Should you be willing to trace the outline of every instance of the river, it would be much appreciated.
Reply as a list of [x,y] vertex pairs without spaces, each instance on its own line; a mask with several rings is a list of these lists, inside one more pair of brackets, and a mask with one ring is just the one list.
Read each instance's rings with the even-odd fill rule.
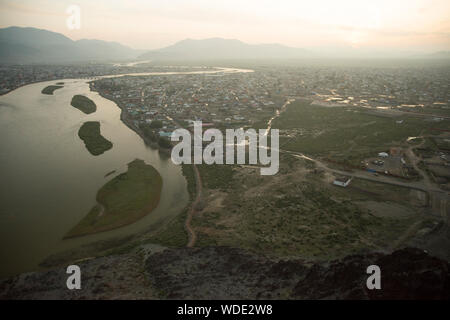
[[[147,147],[141,138],[120,120],[120,110],[115,103],[90,90],[86,79],[67,79],[26,85],[0,97],[0,260],[0,278],[38,269],[41,261],[50,255],[73,249],[102,240],[109,240],[144,232],[180,213],[188,202],[186,181],[179,166],[175,166],[169,157],[161,157],[159,151]],[[99,188],[115,176],[127,170],[127,163],[138,158],[155,167],[163,177],[163,188],[160,203],[156,209],[135,223],[110,231],[62,241],[63,236],[86,215],[96,202],[95,197]],[[85,121],[100,121],[102,135],[113,143],[113,148],[99,156],[91,156],[78,136],[78,130]],[[97,104],[97,112],[87,115],[69,104],[75,94],[85,95]],[[53,95],[45,95],[40,92],[44,88],[57,82],[64,82],[64,87],[55,91]],[[252,72],[248,70],[219,69],[215,71],[168,73],[175,74]],[[166,74],[159,72],[132,75]],[[104,176],[115,169],[115,174]]]

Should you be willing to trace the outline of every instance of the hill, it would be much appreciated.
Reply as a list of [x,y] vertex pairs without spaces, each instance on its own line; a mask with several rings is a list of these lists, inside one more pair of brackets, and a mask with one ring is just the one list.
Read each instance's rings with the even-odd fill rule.
[[105,60],[120,60],[136,58],[141,52],[137,50],[124,46],[118,43],[99,40],[82,40],[74,41],[61,34],[49,31],[33,28],[9,27],[0,29],[0,63],[9,64],[48,63],[63,63]]
[[312,56],[307,50],[289,47],[278,44],[262,44],[256,45],[248,44],[238,40],[233,39],[212,38],[200,40],[187,39],[178,42],[173,45],[160,49],[150,51],[140,56],[139,59],[160,60],[199,60],[256,59],[288,59],[307,58]]

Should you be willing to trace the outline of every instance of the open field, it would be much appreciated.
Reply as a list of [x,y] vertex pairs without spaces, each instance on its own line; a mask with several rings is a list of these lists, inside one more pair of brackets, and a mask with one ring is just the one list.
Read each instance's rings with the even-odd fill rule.
[[84,142],[87,149],[92,155],[97,156],[112,148],[113,147],[112,143],[103,137],[100,132],[100,123],[91,121],[83,124],[79,130],[78,134],[80,138]]
[[98,204],[92,208],[85,218],[68,233],[65,238],[75,237],[109,230],[133,223],[152,211],[158,205],[162,186],[162,179],[158,171],[151,166],[146,164],[141,160],[135,160],[128,164],[128,171],[117,176],[103,186],[98,192],[96,197]]
[[46,87],[40,92],[43,94],[49,95],[53,95],[54,91],[58,89],[63,88],[63,86],[61,85],[51,85]]
[[313,163],[293,158],[288,155],[282,155],[280,171],[277,175],[268,177],[260,176],[258,170],[247,167],[231,166],[233,173],[224,184],[216,185],[221,175],[213,176],[214,171],[201,177],[206,187],[204,205],[195,216],[192,222],[198,237],[197,246],[222,245],[245,248],[272,256],[305,258],[316,260],[335,258],[348,254],[376,250],[389,250],[390,246],[414,223],[420,224],[423,219],[420,212],[424,202],[423,195],[418,192],[399,187],[382,185],[368,181],[358,180],[348,188],[342,188],[331,185],[333,178],[329,173],[318,172]]
[[[375,155],[379,152],[386,151],[392,146],[397,146],[406,141],[408,137],[416,137],[426,132],[430,132],[437,124],[432,121],[425,119],[404,115],[393,117],[387,117],[375,113],[369,114],[365,109],[353,107],[329,108],[317,106],[312,106],[308,101],[298,101],[290,104],[280,116],[273,121],[273,128],[280,128],[280,148],[300,152],[311,155],[329,157],[337,161],[345,162],[352,165],[359,165],[361,160]],[[439,121],[439,127],[450,127],[450,120]],[[403,123],[396,123],[402,119]]]
[[220,165],[214,164],[212,165],[202,164],[197,166],[201,176],[203,180],[204,187],[212,189],[226,189],[230,187],[234,172],[233,169],[234,165]]
[[96,105],[93,101],[86,97],[82,95],[75,95],[72,99],[71,101],[71,105],[76,108],[85,113],[86,114],[94,113],[96,110]]
[[354,178],[351,183],[347,188],[337,188],[333,186],[335,193],[344,196],[348,196],[353,201],[368,201],[389,202],[399,204],[414,209],[424,207],[427,203],[426,198],[427,196],[425,192],[417,190],[409,189],[404,187],[386,184],[362,179]]
[[161,245],[167,247],[181,247],[185,246],[188,240],[187,233],[185,229],[185,222],[187,214],[187,207],[184,211],[175,217],[166,224],[159,229],[153,234],[149,235],[144,235],[141,240],[142,243],[148,243]]
[[[268,177],[260,176],[258,166],[218,165],[197,165],[202,181],[203,195],[190,224],[197,235],[196,246],[224,245],[252,250],[276,257],[318,260],[329,260],[351,254],[375,250],[388,251],[405,243],[433,219],[424,215],[428,199],[425,192],[408,188],[355,178],[347,189],[331,185],[335,177],[330,171],[320,168],[314,163],[283,152],[280,156],[280,169],[277,175]],[[273,122],[273,128],[281,128],[281,148],[303,152],[314,156],[333,157],[360,165],[360,160],[400,144],[407,148],[412,143],[406,143],[407,138],[421,136],[432,124],[422,119],[402,117],[403,123],[396,123],[396,118],[367,114],[359,109],[314,107],[304,101],[293,104]],[[184,246],[186,242],[186,231],[183,224],[186,213],[175,218],[157,233],[145,241],[173,247]],[[188,186],[192,200],[195,194],[195,181],[193,171],[189,165],[183,165],[183,171],[188,181]]]

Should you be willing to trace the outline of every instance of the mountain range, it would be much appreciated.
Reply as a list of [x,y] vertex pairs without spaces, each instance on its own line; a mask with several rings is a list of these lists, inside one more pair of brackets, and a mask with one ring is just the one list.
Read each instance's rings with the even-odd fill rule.
[[0,62],[8,64],[15,63],[63,63],[83,61],[104,60],[115,60],[134,59],[143,51],[136,50],[117,43],[98,40],[88,40],[86,39],[74,41],[61,34],[49,31],[33,28],[9,27],[0,29]]
[[294,48],[278,44],[261,44],[257,45],[247,44],[241,41],[233,39],[211,38],[210,39],[198,40],[188,39],[180,41],[170,46],[161,49],[149,51],[139,57],[145,59],[185,60],[206,60],[237,59],[288,59],[309,58],[314,56],[313,54],[304,49]]
[[285,59],[332,58],[388,58],[450,59],[450,53],[446,51],[430,54],[415,54],[411,52],[404,52],[374,51],[369,49],[341,48],[304,49],[290,47],[279,44],[248,44],[238,40],[232,39],[213,38],[200,40],[186,39],[161,49],[147,51],[134,49],[115,42],[110,42],[99,40],[89,40],[85,39],[74,41],[64,35],[50,31],[33,28],[13,27],[0,29],[0,63],[7,64],[52,63],[52,64],[78,62],[103,61],[141,60],[188,61],[228,60],[239,59],[245,60],[258,59],[270,60]]
[[82,40],[74,41],[59,33],[33,28],[9,27],[0,29],[0,62],[8,64],[15,63],[53,63],[119,60],[135,59],[150,60],[209,60],[232,59],[290,59],[312,57],[311,53],[303,49],[289,47],[278,44],[269,44],[251,45],[238,40],[217,38],[198,40],[186,39],[164,48],[150,51],[136,50],[118,43],[99,40]]

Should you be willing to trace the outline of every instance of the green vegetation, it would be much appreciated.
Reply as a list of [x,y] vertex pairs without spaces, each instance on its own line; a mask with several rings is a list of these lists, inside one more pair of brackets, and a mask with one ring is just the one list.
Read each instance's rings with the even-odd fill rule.
[[[422,145],[419,147],[413,149],[416,154],[416,155],[420,156],[425,159],[426,158],[430,158],[434,156],[439,150],[439,148],[437,142],[440,139],[435,139],[431,137],[425,137]],[[425,169],[425,168],[426,167],[422,168]]]
[[46,87],[40,92],[43,94],[49,95],[53,95],[53,92],[58,89],[63,88],[63,86],[61,85],[51,85]]
[[[258,251],[269,255],[282,256],[300,256],[306,258],[335,258],[349,254],[389,246],[415,219],[398,219],[377,217],[344,198],[337,199],[331,190],[317,186],[312,183],[303,182],[270,189],[271,191],[255,197],[243,197],[236,192],[229,196],[226,202],[226,210],[204,213],[194,218],[194,226],[198,233],[198,246],[214,244],[241,247]],[[244,189],[239,192],[244,194]],[[296,189],[297,193],[291,191]]]
[[[152,243],[161,245],[169,247],[181,247],[185,246],[188,241],[188,236],[185,227],[185,223],[189,206],[184,209],[184,211],[175,217],[153,234],[145,238],[144,243]],[[191,201],[195,198],[196,192],[196,185],[194,173],[192,165],[182,164],[182,171],[187,181],[187,187],[189,195]]]
[[156,169],[140,160],[135,160],[128,164],[128,171],[117,176],[103,186],[98,192],[96,197],[98,204],[93,207],[86,217],[67,234],[65,238],[75,237],[109,230],[117,228],[133,223],[151,212],[159,203],[162,187],[162,178]]
[[94,113],[96,110],[96,105],[93,101],[86,97],[81,95],[76,95],[72,98],[71,102],[71,105],[76,108],[78,109],[86,114]]
[[[386,185],[358,179],[354,179],[348,188],[340,188],[330,184],[328,175],[315,167],[313,162],[281,154],[280,171],[276,176],[265,177],[259,175],[259,171],[246,168],[231,168],[232,175],[227,177],[223,171],[223,180],[218,179],[221,175],[214,173],[213,167],[199,166],[206,195],[204,206],[193,218],[192,225],[197,234],[196,246],[219,245],[246,248],[277,257],[301,257],[307,259],[334,259],[350,254],[389,247],[402,236],[410,226],[422,218],[416,214],[425,201],[424,195],[417,191],[395,186]],[[389,209],[386,215],[381,215],[376,202]],[[371,212],[367,203],[377,208],[377,212]],[[403,212],[408,212],[408,217],[400,217]]]
[[[408,207],[421,206],[425,204],[426,198],[426,194],[422,191],[410,189],[405,187],[393,185],[371,181],[357,178],[353,178],[351,184],[346,188],[336,187],[332,186],[332,191],[335,196],[347,197],[352,201],[367,201],[390,202],[400,204]],[[417,195],[422,194],[422,201]]]
[[433,138],[432,139],[435,144],[437,148],[437,149],[442,150],[450,150],[450,140],[447,138],[435,138],[437,137]]
[[[150,125],[146,124],[140,124],[140,126],[139,127],[145,138],[152,143],[157,143],[159,147],[166,149],[170,149],[172,146],[171,140],[165,137],[160,137],[158,133],[158,128],[162,128],[162,122],[158,120],[154,120]],[[154,124],[156,122],[161,124]]]
[[152,129],[159,129],[163,127],[163,122],[159,120],[154,120],[150,123],[149,127]]
[[190,198],[192,201],[195,197],[196,191],[196,184],[194,171],[192,165],[184,164],[182,164],[182,172],[187,181],[187,187]]
[[171,141],[169,139],[162,137],[161,136],[158,140],[158,145],[163,148],[170,149],[172,146]]
[[[395,146],[405,141],[409,137],[419,136],[424,132],[428,132],[435,124],[424,119],[405,115],[400,117],[393,117],[380,113],[369,113],[361,108],[349,107],[341,107],[331,108],[312,105],[308,102],[299,102],[290,104],[280,117],[273,121],[273,128],[280,128],[280,147],[284,149],[301,152],[312,155],[331,156],[336,160],[349,162],[349,164],[358,165],[361,160],[368,155],[387,150],[391,146]],[[449,126],[448,120],[439,123],[441,127]],[[284,133],[289,133],[292,137],[283,136]],[[400,118],[404,123],[396,123]]]
[[80,128],[78,133],[79,137],[83,140],[87,149],[92,155],[96,156],[102,154],[106,151],[112,148],[113,144],[108,140],[103,137],[100,132],[100,123],[91,121],[92,122],[85,122]]
[[152,142],[157,142],[159,138],[159,137],[155,130],[152,128],[147,124],[140,124],[139,127],[143,134],[144,134],[145,138],[149,139]]
[[226,164],[221,165],[215,164],[210,165],[202,164],[197,166],[201,175],[204,186],[211,189],[224,189],[228,188],[233,177],[233,165],[224,165]]
[[423,138],[417,137],[418,138],[414,138],[407,141],[410,145],[419,145],[424,141]]
[[150,243],[157,244],[168,247],[182,247],[186,245],[188,238],[185,228],[185,222],[187,214],[187,207],[184,211],[171,220],[164,226],[154,234],[144,240],[144,243]]

